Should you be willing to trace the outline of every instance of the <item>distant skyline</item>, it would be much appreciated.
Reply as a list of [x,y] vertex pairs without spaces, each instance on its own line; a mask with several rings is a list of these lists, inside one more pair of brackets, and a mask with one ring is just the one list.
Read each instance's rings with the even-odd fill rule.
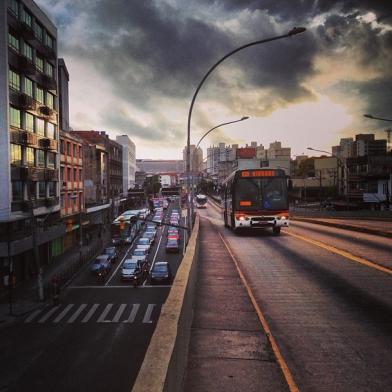
[[149,0],[35,0],[57,25],[59,56],[64,58],[70,74],[70,124],[75,129],[92,129],[108,132],[111,137],[126,133],[136,144],[137,158],[166,159],[181,159],[186,139],[186,121],[191,98],[199,81],[211,65],[230,50],[249,42],[286,33],[295,26],[304,26],[308,30],[302,35],[246,49],[224,62],[209,78],[203,87],[195,104],[192,125],[192,144],[196,143],[204,132],[220,123],[250,115],[249,120],[216,130],[200,144],[205,151],[208,146],[219,142],[244,144],[254,140],[266,146],[276,140],[291,148],[293,154],[307,153],[306,147],[326,149],[338,144],[341,137],[349,137],[359,133],[375,133],[378,138],[385,138],[385,131],[391,124],[363,118],[364,112],[391,119],[392,83],[392,3],[386,1],[284,0],[217,0],[213,1]]

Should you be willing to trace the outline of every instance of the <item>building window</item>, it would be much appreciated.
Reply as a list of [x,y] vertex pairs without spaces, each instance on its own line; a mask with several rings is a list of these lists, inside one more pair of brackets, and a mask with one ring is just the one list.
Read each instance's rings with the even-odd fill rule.
[[65,150],[64,145],[64,140],[61,139],[60,142],[60,153],[63,154],[64,154]]
[[64,176],[65,172],[64,174],[64,168],[62,165],[60,168],[60,179],[61,181],[65,181]]
[[50,92],[47,92],[46,97],[46,105],[50,108],[54,109],[54,98],[53,94],[49,93]]
[[20,110],[17,109],[13,107],[10,107],[9,111],[10,121],[10,125],[14,127],[21,128],[21,121]]
[[73,170],[74,181],[78,181],[77,176],[77,170],[75,167]]
[[35,36],[38,40],[42,41],[43,39],[43,29],[41,25],[39,23],[35,22],[34,28]]
[[46,136],[49,138],[54,139],[56,139],[55,130],[55,125],[51,123],[47,123],[47,132]]
[[44,71],[44,61],[41,57],[37,56],[36,55],[35,62],[35,63],[37,70],[43,73]]
[[23,182],[21,181],[13,181],[12,184],[12,200],[15,201],[19,201],[23,200]]
[[44,90],[40,88],[37,85],[36,90],[36,99],[39,103],[44,104]]
[[10,88],[15,90],[20,91],[20,75],[10,69],[9,72],[9,86]]
[[19,39],[17,37],[10,33],[8,33],[8,45],[14,50],[19,53],[19,47],[20,49],[19,43]]
[[31,61],[33,60],[33,50],[31,46],[25,42],[23,44],[23,52],[22,54]]
[[26,165],[31,166],[35,166],[35,153],[33,148],[29,147],[27,147],[25,151],[26,159]]
[[77,156],[77,145],[75,144],[73,144],[73,157],[76,158]]
[[33,98],[34,97],[33,92],[33,81],[25,77],[24,90],[25,94]]
[[41,198],[45,198],[46,196],[46,189],[45,182],[38,182],[38,197]]
[[34,116],[31,114],[26,112],[25,115],[25,130],[32,132],[34,132]]
[[41,136],[45,136],[45,121],[37,118],[36,121],[36,133]]
[[79,153],[79,159],[83,158],[82,157],[82,147],[80,146],[78,147]]
[[79,169],[79,181],[82,181],[82,169]]
[[67,155],[70,156],[71,156],[71,143],[69,142],[67,142]]
[[36,182],[31,181],[28,185],[28,195],[30,200],[35,200],[37,195]]
[[21,147],[20,145],[12,144],[10,146],[11,164],[20,166],[22,163],[22,152]]
[[37,150],[37,166],[40,167],[45,167],[45,152],[42,150]]
[[48,46],[48,47],[53,49],[53,42],[54,42],[52,37],[46,32],[45,37],[45,45]]
[[14,0],[10,0],[10,4],[9,8],[16,17],[20,16],[19,15],[19,6],[18,1]]
[[48,160],[47,167],[50,168],[54,169],[55,167],[55,153],[49,152],[48,155]]
[[71,168],[67,168],[67,181],[72,181],[72,175]]
[[54,73],[54,69],[53,65],[48,62],[46,62],[46,73],[48,76],[53,78]]
[[32,27],[32,16],[25,10],[27,9],[23,9],[22,12],[22,16],[21,20],[29,26]]
[[56,182],[49,182],[48,185],[49,197],[55,197],[56,195]]

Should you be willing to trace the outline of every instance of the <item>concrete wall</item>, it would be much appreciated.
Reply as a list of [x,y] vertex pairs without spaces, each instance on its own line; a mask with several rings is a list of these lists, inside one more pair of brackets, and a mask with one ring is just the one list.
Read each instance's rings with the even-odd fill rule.
[[188,347],[193,316],[194,300],[197,274],[199,219],[197,216],[193,231],[188,243],[187,249],[180,266],[166,302],[162,308],[160,317],[132,391],[137,392],[150,392],[167,391],[174,392],[183,390],[183,382],[187,363]]

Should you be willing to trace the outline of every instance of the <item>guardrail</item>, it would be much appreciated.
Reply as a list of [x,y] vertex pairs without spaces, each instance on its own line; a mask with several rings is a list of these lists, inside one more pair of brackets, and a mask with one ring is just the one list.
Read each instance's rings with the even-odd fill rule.
[[163,307],[156,327],[140,370],[132,390],[134,392],[141,392],[182,391],[184,378],[187,362],[189,340],[192,323],[197,272],[199,226],[199,217],[196,216],[195,224],[185,253],[166,301]]

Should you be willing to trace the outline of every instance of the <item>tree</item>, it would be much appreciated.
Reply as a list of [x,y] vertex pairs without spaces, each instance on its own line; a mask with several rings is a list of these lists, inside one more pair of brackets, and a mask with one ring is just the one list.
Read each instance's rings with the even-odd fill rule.
[[302,161],[297,169],[296,175],[298,176],[307,177],[313,177],[315,176],[314,159],[315,158],[306,158],[308,159]]

